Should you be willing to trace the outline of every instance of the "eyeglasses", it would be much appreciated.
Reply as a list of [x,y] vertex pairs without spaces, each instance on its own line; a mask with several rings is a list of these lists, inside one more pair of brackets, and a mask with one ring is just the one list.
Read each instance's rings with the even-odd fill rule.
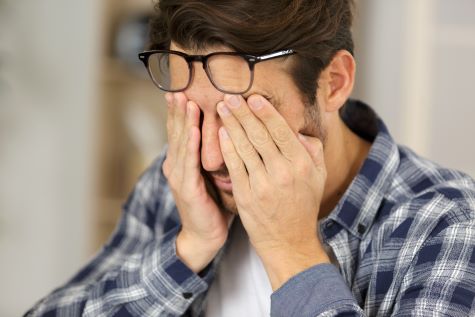
[[258,56],[234,52],[217,52],[206,55],[188,55],[182,52],[170,50],[158,50],[146,51],[139,54],[139,58],[144,64],[154,84],[160,89],[169,92],[178,92],[186,90],[191,84],[193,76],[193,62],[202,62],[203,67],[210,81],[216,89],[224,93],[235,94],[244,94],[252,87],[254,76],[254,68],[256,64],[265,61],[294,54],[296,52],[290,50],[283,50],[264,55]]

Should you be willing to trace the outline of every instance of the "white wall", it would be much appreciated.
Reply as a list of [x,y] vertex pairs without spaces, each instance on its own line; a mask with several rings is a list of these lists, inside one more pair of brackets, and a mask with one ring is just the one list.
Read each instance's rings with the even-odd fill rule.
[[430,154],[449,165],[454,166],[466,171],[475,177],[475,36],[475,0],[459,0],[445,1],[439,0],[435,1],[436,13],[434,17],[435,27],[432,37],[431,48],[433,53],[432,68],[436,70],[432,85],[433,99],[432,120],[429,133],[431,137],[429,143]]
[[99,22],[99,1],[91,0],[75,1],[71,0],[11,1],[0,0],[0,275],[0,316],[18,316],[25,312],[34,302],[70,277],[85,262],[90,242],[89,221],[91,214],[93,139],[95,124],[96,100]]
[[475,116],[474,76],[475,72],[475,0],[453,0],[449,1],[437,0],[360,0],[358,19],[358,85],[355,92],[355,96],[369,102],[378,112],[386,122],[398,142],[408,145],[421,154],[447,166],[462,170],[475,177],[475,126],[472,121]]

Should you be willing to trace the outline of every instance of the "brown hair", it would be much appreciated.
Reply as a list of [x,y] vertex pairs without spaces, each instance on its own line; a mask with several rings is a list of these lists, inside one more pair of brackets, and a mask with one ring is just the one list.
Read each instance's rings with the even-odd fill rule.
[[309,104],[314,104],[316,99],[317,80],[321,72],[330,62],[337,51],[346,50],[353,54],[354,45],[351,32],[353,0],[160,0],[155,6],[158,15],[151,22],[150,49],[161,49],[168,48],[172,40],[185,49],[202,49],[214,45],[225,45],[239,52],[258,55],[284,49],[292,49],[298,54],[293,57],[296,61],[289,73]]

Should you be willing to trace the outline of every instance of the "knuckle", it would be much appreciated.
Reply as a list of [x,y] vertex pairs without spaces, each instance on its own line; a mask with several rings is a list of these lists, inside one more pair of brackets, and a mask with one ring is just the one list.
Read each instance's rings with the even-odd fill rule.
[[167,131],[171,132],[173,128],[173,122],[171,120],[167,120],[166,127],[167,127]]
[[190,131],[189,129],[187,134],[186,132],[185,134],[185,130],[182,136],[182,141],[184,145],[188,144],[189,143],[191,138]]
[[254,151],[255,151],[253,146],[250,142],[244,141],[240,142],[239,142],[237,147],[240,154],[244,156],[248,156],[252,155]]
[[249,110],[244,108],[245,107],[241,107],[239,111],[238,109],[236,112],[236,116],[242,121],[244,121],[249,119],[254,116],[253,115]]
[[278,145],[286,144],[290,141],[292,136],[291,132],[287,127],[281,126],[276,126],[272,131],[273,138],[275,139],[276,143],[280,144]]
[[265,200],[269,199],[272,192],[270,187],[272,187],[266,182],[260,182],[254,189],[254,190],[256,197],[260,200]]
[[250,134],[250,138],[253,143],[257,146],[262,146],[266,144],[270,141],[270,136],[268,132],[264,130],[258,130],[260,131],[255,131]]
[[178,152],[181,154],[179,155],[184,155],[186,152],[190,138],[190,136],[188,135],[180,135],[180,139],[178,141],[177,139],[178,148]]
[[172,143],[172,142],[175,143],[179,140],[180,135],[177,130],[173,130],[168,134],[169,138],[169,142]]
[[261,163],[260,157],[254,156],[250,158],[246,161],[246,168],[247,166],[248,170],[252,170],[251,171],[258,168]]
[[292,149],[287,148],[284,143],[279,143],[278,145],[281,153],[283,156],[287,158],[292,157],[295,159],[295,155],[293,155],[292,150]]
[[278,173],[276,178],[276,182],[281,185],[288,185],[292,184],[294,179],[292,173],[287,169],[281,169]]

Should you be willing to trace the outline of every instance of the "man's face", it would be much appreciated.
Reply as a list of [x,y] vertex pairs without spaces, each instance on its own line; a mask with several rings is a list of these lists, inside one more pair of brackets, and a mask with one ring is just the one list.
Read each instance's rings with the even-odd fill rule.
[[[223,125],[216,109],[217,103],[223,100],[224,94],[216,89],[209,80],[200,62],[194,64],[194,75],[192,83],[185,92],[186,97],[197,104],[202,112],[201,141],[201,157],[202,171],[210,192],[223,210],[234,213],[238,213],[233,197],[231,181],[221,152],[218,135],[218,130]],[[320,115],[317,105],[305,105],[303,96],[293,82],[288,72],[292,62],[292,57],[285,59],[279,58],[255,64],[253,85],[250,90],[243,95],[245,99],[254,94],[261,95],[270,101],[287,122],[295,134],[300,133],[320,138],[323,142],[325,138],[325,131],[319,119]],[[182,49],[172,42],[171,49],[183,52],[192,55],[199,54],[204,55],[216,52],[231,51],[227,47],[214,47],[200,51],[191,51]],[[182,75],[174,72],[173,65],[171,65],[172,77]]]

